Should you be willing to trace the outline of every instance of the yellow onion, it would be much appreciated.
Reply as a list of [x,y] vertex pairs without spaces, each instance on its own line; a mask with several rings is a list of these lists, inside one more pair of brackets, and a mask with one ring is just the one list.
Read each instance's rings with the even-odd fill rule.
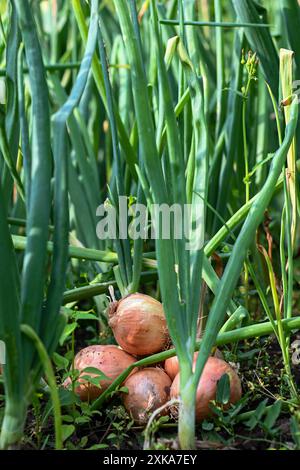
[[[74,369],[78,370],[80,373],[79,377],[77,381],[79,385],[75,387],[75,391],[83,401],[96,399],[128,366],[135,362],[135,358],[130,355],[115,345],[92,345],[83,349],[77,353],[74,359]],[[109,380],[99,378],[99,387],[82,377],[88,376],[92,378],[97,377],[97,374],[83,371],[88,367],[98,368]],[[64,387],[69,387],[71,383],[71,379],[69,378],[63,383]]]
[[[228,363],[221,359],[214,357],[210,357],[205,366],[197,388],[196,401],[196,421],[200,422],[212,415],[213,411],[210,407],[210,402],[216,399],[217,383],[226,372],[228,374],[230,381],[230,396],[229,403],[224,406],[224,409],[228,408],[232,402],[232,404],[236,403],[241,397],[242,393],[240,380],[237,374]],[[179,397],[179,391],[180,373],[178,373],[173,381],[170,392],[171,399]]]
[[[136,423],[143,425],[147,423],[150,415],[152,413],[157,409],[165,404],[169,399],[171,380],[167,374],[162,369],[153,367],[149,367],[138,371],[128,377],[124,383],[124,386],[128,388],[128,393],[123,393],[123,401],[125,407]],[[161,414],[164,414],[168,411],[165,411]]]
[[[174,379],[179,372],[179,363],[178,358],[176,355],[165,360],[164,367],[164,368],[166,372],[173,381]],[[194,353],[193,364],[195,364],[198,355],[198,351]]]
[[[179,372],[179,363],[178,358],[176,355],[165,360],[164,367],[164,368],[166,372],[173,381],[175,377]],[[213,355],[218,358],[223,359],[223,356],[221,351],[217,349],[216,349]],[[195,367],[195,363],[198,356],[198,352],[195,352],[193,360],[193,364]]]
[[123,298],[120,302],[112,302],[109,313],[109,324],[113,331],[116,340],[121,347],[129,353],[139,356],[152,354],[163,350],[167,347],[169,340],[168,332],[162,304],[153,298],[147,295],[136,293]]

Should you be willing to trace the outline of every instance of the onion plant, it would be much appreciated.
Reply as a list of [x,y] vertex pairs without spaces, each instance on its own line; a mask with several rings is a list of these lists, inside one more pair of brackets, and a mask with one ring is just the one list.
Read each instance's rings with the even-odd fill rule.
[[[68,252],[67,248],[68,236],[68,189],[67,166],[67,120],[83,93],[90,68],[98,31],[98,0],[93,0],[91,7],[91,18],[86,49],[76,81],[69,98],[53,118],[54,143],[53,148],[54,162],[52,162],[51,150],[50,115],[48,90],[40,45],[32,12],[28,2],[15,0],[11,4],[11,11],[13,28],[10,33],[22,37],[29,72],[32,106],[32,123],[33,127],[31,146],[24,153],[24,157],[30,160],[26,162],[27,174],[26,190],[27,230],[26,246],[22,271],[18,268],[7,221],[7,208],[4,204],[5,199],[1,196],[1,281],[1,294],[0,325],[1,337],[6,344],[7,362],[4,367],[4,382],[6,394],[5,409],[0,441],[2,448],[6,448],[18,442],[22,435],[26,415],[26,411],[42,372],[42,360],[47,350],[50,355],[55,350],[65,322],[64,317],[59,314],[63,290],[65,285],[65,275]],[[54,216],[53,250],[51,276],[49,286],[46,280],[46,269],[48,228],[52,198],[50,185],[52,170],[52,163],[54,163],[54,179],[55,183],[53,196]],[[40,341],[47,348],[39,347],[44,353],[38,357],[36,347]],[[11,124],[11,115],[6,113],[6,130]],[[26,132],[26,127],[22,132],[23,145]],[[57,439],[57,447],[61,447],[61,439]],[[16,107],[14,119],[19,115]],[[25,84],[20,83],[19,90]],[[45,286],[48,292],[45,298]],[[8,166],[13,176],[12,167]],[[20,101],[22,106],[22,96],[21,92]]]
[[[194,444],[194,412],[196,388],[206,360],[213,346],[218,331],[222,326],[225,311],[239,276],[241,268],[258,226],[272,195],[272,189],[279,176],[295,131],[297,120],[297,108],[294,102],[292,112],[293,118],[289,124],[284,142],[274,156],[269,175],[249,213],[235,244],[210,313],[200,350],[195,373],[192,372],[192,360],[195,348],[197,316],[199,307],[201,280],[198,273],[201,271],[203,250],[187,252],[181,240],[164,240],[161,233],[156,243],[159,276],[166,315],[171,336],[178,355],[181,372],[181,380],[180,384],[181,400],[179,419],[179,438],[182,448],[191,448]],[[164,166],[164,160],[160,160],[157,150],[149,100],[147,98],[147,81],[139,39],[139,33],[136,29],[136,13],[134,4],[116,0],[115,4],[132,74],[132,90],[139,132],[140,151],[145,170],[137,169],[138,173],[149,196],[151,202],[159,204],[168,203],[178,203],[183,207],[186,201],[185,171],[184,156],[181,152],[182,145],[179,139],[180,134],[171,99],[171,90],[163,54],[161,34],[158,21],[158,15],[155,2],[151,1],[151,18],[158,65],[158,69],[160,105],[165,116],[167,143],[166,157],[168,161],[168,170]],[[186,167],[188,172],[192,167],[192,203],[196,204],[199,200],[198,192],[202,193],[202,200],[207,198],[207,163],[209,156],[207,133],[205,122],[204,90],[193,63],[185,47],[184,26],[177,42],[176,50],[190,91],[194,132],[194,154],[190,157],[195,160],[193,165]],[[203,204],[203,223],[205,219],[205,204]],[[151,180],[151,189],[146,183]],[[248,194],[246,202],[250,201]]]

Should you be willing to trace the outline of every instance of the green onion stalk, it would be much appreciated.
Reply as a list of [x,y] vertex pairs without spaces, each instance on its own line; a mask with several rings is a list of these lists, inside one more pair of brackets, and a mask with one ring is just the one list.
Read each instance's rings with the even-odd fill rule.
[[[24,265],[21,276],[16,265],[10,234],[3,220],[1,226],[1,246],[11,261],[0,263],[11,271],[8,276],[13,280],[9,288],[5,287],[1,281],[1,298],[10,303],[8,297],[15,296],[16,300],[13,305],[1,305],[1,338],[5,341],[7,354],[7,361],[4,367],[5,390],[6,394],[4,418],[1,430],[0,444],[1,448],[6,448],[16,444],[22,436],[29,396],[32,390],[32,382],[31,365],[34,355],[34,350],[30,341],[22,337],[20,331],[20,321],[30,324],[33,328],[38,329],[40,311],[42,306],[45,275],[44,269],[46,260],[46,245],[51,202],[50,183],[51,176],[50,127],[48,92],[43,66],[41,52],[32,14],[28,1],[14,0],[12,4],[11,15],[16,20],[21,33],[26,53],[32,95],[33,137],[34,144],[31,157],[32,166],[39,169],[31,185],[30,207],[28,207],[28,237],[24,260]],[[43,201],[38,193],[40,187],[43,187]],[[2,280],[7,276],[3,273]],[[21,296],[19,293],[21,286]]]
[[[177,203],[182,209],[186,201],[185,169],[179,130],[173,105],[170,85],[163,54],[161,35],[155,2],[151,2],[151,10],[152,28],[158,65],[158,76],[162,99],[159,111],[164,113],[166,130],[167,152],[165,156],[169,179],[167,179],[157,147],[147,88],[147,80],[142,55],[141,45],[137,28],[135,1],[127,2],[123,0],[114,1],[120,24],[131,72],[132,88],[137,123],[142,164],[137,165],[137,171],[145,194],[149,203],[162,204]],[[184,237],[178,240],[163,238],[160,219],[157,226],[158,236],[156,243],[158,270],[163,303],[170,334],[180,362],[181,376],[180,390],[181,398],[179,421],[179,437],[181,448],[186,449],[194,447],[195,425],[195,406],[196,386],[193,381],[192,364],[196,341],[198,312],[200,295],[203,249],[187,250],[186,245],[188,240]],[[177,51],[186,79],[192,92],[193,99],[195,135],[195,172],[192,179],[199,192],[205,195],[206,145],[201,84],[185,49],[183,42],[178,40]],[[195,217],[197,197],[193,194],[192,207],[192,217]],[[147,182],[151,181],[151,190]]]
[[[98,0],[92,0],[89,31],[85,53],[81,63],[80,69],[69,98],[53,117],[54,141],[53,147],[54,167],[54,190],[52,199],[51,184],[52,173],[51,128],[48,89],[42,55],[32,10],[27,0],[12,0],[12,23],[17,22],[22,38],[26,55],[31,92],[32,112],[32,149],[27,148],[23,158],[31,158],[25,163],[27,180],[25,186],[27,192],[30,187],[30,194],[25,194],[27,214],[26,228],[27,234],[22,271],[19,272],[12,237],[9,231],[7,217],[7,210],[4,206],[1,186],[0,209],[0,246],[1,254],[0,277],[0,337],[6,344],[6,363],[4,367],[5,409],[0,438],[0,448],[4,449],[16,446],[22,437],[27,410],[31,397],[44,369],[48,379],[54,407],[56,443],[57,449],[62,447],[60,408],[54,375],[49,358],[55,349],[65,324],[65,316],[60,314],[68,257],[68,240],[69,228],[67,157],[68,155],[67,120],[77,105],[84,91],[96,44],[98,28]],[[47,281],[46,264],[48,260],[48,240],[50,211],[53,205],[54,220],[51,270],[49,285]],[[24,117],[24,92],[19,95],[22,124],[22,135],[28,135],[27,123]],[[45,285],[49,286],[45,298]],[[19,85],[19,91],[22,84],[22,79]]]
[[[273,194],[295,132],[297,120],[297,107],[294,99],[291,108],[291,119],[286,129],[285,137],[282,144],[274,155],[269,174],[262,190],[235,215],[230,222],[231,228],[241,222],[247,214],[246,219],[234,246],[231,256],[219,285],[201,344],[195,374],[192,370],[192,360],[196,345],[196,328],[200,292],[203,249],[195,253],[186,251],[181,241],[165,240],[160,232],[156,242],[158,271],[165,312],[170,333],[179,360],[181,373],[180,392],[181,399],[179,417],[179,441],[182,449],[192,449],[195,445],[195,399],[197,387],[202,371],[224,321],[224,317],[258,226]],[[163,92],[163,110],[165,117],[165,131],[168,153],[163,157],[168,160],[168,180],[166,180],[156,143],[155,135],[147,89],[147,81],[139,39],[136,29],[134,2],[127,2],[123,0],[114,0],[120,24],[131,72],[132,88],[141,152],[143,158],[144,168],[136,165],[138,175],[148,200],[157,204],[170,203],[184,204],[186,190],[182,165],[181,145],[176,119],[170,97],[170,87],[162,54],[161,34],[159,29],[155,2],[151,1],[151,14],[158,67],[159,84]],[[194,187],[205,200],[206,194],[205,180],[207,156],[206,131],[203,116],[203,97],[201,83],[181,39],[178,39],[176,47],[190,90],[190,95],[194,109],[195,155],[196,163],[193,167],[195,172],[193,176]],[[222,229],[204,250],[208,256],[228,234],[228,226]],[[104,400],[104,395],[92,405],[97,409]],[[151,192],[149,185],[147,181],[151,181]]]
[[296,129],[298,116],[298,105],[296,95],[293,95],[290,107],[290,121],[286,127],[285,136],[281,145],[274,155],[268,176],[264,185],[258,194],[255,202],[252,206],[234,245],[230,258],[223,275],[219,286],[219,290],[215,298],[209,315],[207,324],[196,365],[195,377],[197,384],[212,347],[217,337],[218,332],[222,325],[227,306],[238,280],[248,250],[255,235],[256,230],[272,197],[275,185],[279,177],[286,160],[287,154],[294,137]]

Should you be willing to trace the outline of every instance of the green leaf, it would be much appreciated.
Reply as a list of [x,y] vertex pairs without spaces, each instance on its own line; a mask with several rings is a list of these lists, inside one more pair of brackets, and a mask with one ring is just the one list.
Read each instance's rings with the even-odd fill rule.
[[[49,96],[40,43],[37,32],[33,12],[28,0],[15,0],[14,4],[16,8],[19,26],[22,31],[22,39],[24,44],[29,75],[31,95],[32,137],[33,142],[32,149],[32,165],[30,201],[30,205],[27,209],[27,234],[26,247],[22,273],[21,314],[21,321],[31,326],[34,330],[39,331],[41,319],[41,312],[45,291],[47,252],[46,248],[47,244],[49,219],[51,203],[51,191],[50,184],[52,173]],[[24,364],[24,377],[29,373],[33,358],[38,362],[37,354],[31,341],[26,339],[23,346]],[[48,331],[49,336],[53,329],[53,323]]]
[[[279,59],[270,32],[267,28],[245,28],[245,34],[249,43],[251,50],[257,53],[265,79],[269,83],[275,97],[278,98],[279,80]],[[263,8],[258,11],[257,4],[252,0],[233,0],[232,2],[239,21],[242,22],[255,23],[259,24],[266,21],[266,10]],[[262,10],[264,13],[264,17],[262,21],[261,17]]]
[[297,68],[297,77],[299,77],[300,67],[300,50],[299,37],[298,33],[300,25],[300,8],[297,0],[279,0],[280,8],[282,15],[284,23],[284,28],[283,35],[286,40],[287,37],[287,42],[285,39],[285,46],[289,45],[291,49],[295,52],[295,60]]
[[[126,161],[133,177],[136,178],[136,174],[134,165],[137,163],[136,156],[133,148],[129,140],[127,132],[121,118],[118,109],[114,104],[114,112],[116,116],[119,136],[120,142],[124,151],[123,154]],[[104,82],[102,70],[98,58],[94,56],[92,64],[92,70],[95,82],[100,94],[102,100],[106,109],[107,109],[107,101]],[[87,34],[87,29],[86,20],[80,2],[76,1],[72,5],[82,40],[86,44]]]
[[91,0],[89,31],[84,56],[81,61],[80,70],[67,100],[53,117],[53,131],[54,143],[53,148],[54,164],[54,218],[53,251],[52,268],[46,307],[46,313],[42,319],[43,332],[46,332],[45,342],[50,350],[55,348],[60,337],[56,328],[51,336],[48,332],[50,327],[55,321],[61,305],[63,291],[65,286],[65,281],[68,258],[69,218],[68,165],[70,161],[69,154],[67,121],[74,109],[79,103],[86,86],[87,81],[91,66],[96,44],[98,27],[98,0]]
[[73,423],[74,419],[74,417],[70,415],[62,415],[62,421],[68,423]]
[[[80,378],[88,382],[88,383],[98,387],[99,388],[101,388],[101,386],[99,382],[99,378],[92,377],[88,375],[84,375],[80,377]],[[76,382],[76,386],[78,384],[79,386],[80,382]]]
[[262,416],[264,415],[266,408],[268,400],[267,398],[260,403],[251,417],[245,424],[250,430],[254,429],[255,427],[259,422]]
[[200,351],[197,359],[195,375],[195,379],[197,384],[204,367],[207,359],[210,355],[219,331],[223,324],[226,310],[233,294],[250,247],[253,242],[257,228],[263,219],[264,213],[270,202],[276,184],[286,160],[288,150],[294,137],[296,129],[298,117],[298,104],[295,98],[291,105],[291,120],[286,128],[285,137],[279,149],[275,152],[271,167],[267,179],[259,193],[255,205],[252,206],[234,245],[233,249],[220,282],[219,288],[209,313],[203,338],[201,342]]
[[75,421],[76,424],[85,424],[89,422],[90,422],[91,418],[88,416],[80,416],[76,418]]
[[266,417],[264,421],[264,425],[268,431],[271,431],[280,414],[282,407],[282,401],[278,400],[268,409]]
[[203,421],[201,426],[203,430],[208,431],[212,431],[214,428],[214,423],[206,421],[205,419],[204,421]]
[[83,436],[80,441],[80,447],[83,448],[85,447],[88,442],[88,436]]
[[296,417],[297,416],[292,416],[290,423],[291,432],[294,440],[296,444],[298,450],[300,450],[300,427],[299,422]]
[[78,327],[78,323],[76,322],[74,322],[66,325],[62,334],[59,341],[59,344],[62,346],[67,338],[71,335],[74,330]]
[[21,346],[21,336],[19,324],[20,290],[19,275],[17,261],[7,221],[7,212],[4,203],[2,188],[0,184],[0,256],[1,260],[0,265],[0,339],[5,342],[7,363],[5,367],[5,375],[6,403],[21,403],[24,398],[24,388],[23,377],[20,371],[23,370],[23,364],[24,358]]
[[94,374],[96,375],[98,379],[110,380],[102,371],[97,368],[93,367],[87,367],[83,369],[82,372],[91,373],[89,374]]
[[[61,406],[67,406],[65,407],[75,404],[80,404],[81,402],[78,396],[71,391],[64,388],[59,388],[58,391],[59,398]],[[49,415],[52,411],[53,407],[51,399],[50,398],[46,405],[42,416],[42,422],[45,423]]]
[[62,434],[63,442],[67,440],[75,431],[75,426],[71,424],[72,425],[62,425]]
[[96,444],[92,446],[87,449],[88,450],[92,450],[107,449],[109,446],[106,444]]
[[227,373],[223,374],[217,384],[216,403],[226,404],[229,402],[230,396],[230,378],[229,376]]
[[97,315],[89,313],[81,312],[74,312],[72,316],[76,321],[79,320],[97,320],[98,322],[99,318],[97,316]]
[[55,352],[54,352],[52,356],[52,358],[54,362],[58,369],[58,370],[67,369],[69,365],[69,360],[63,356]]
[[[11,168],[14,168],[16,163],[18,150],[20,128],[17,95],[17,53],[20,41],[20,35],[17,18],[16,9],[14,3],[10,1],[11,5],[11,13],[9,26],[9,30],[7,38],[6,57],[6,95],[7,101],[6,106],[5,129],[5,133],[7,137],[7,145],[9,153],[11,157]],[[1,167],[1,180],[3,184],[4,193],[4,197],[7,205],[10,199],[13,187],[11,178],[8,171],[4,166],[3,171]],[[15,174],[11,176],[15,178]]]

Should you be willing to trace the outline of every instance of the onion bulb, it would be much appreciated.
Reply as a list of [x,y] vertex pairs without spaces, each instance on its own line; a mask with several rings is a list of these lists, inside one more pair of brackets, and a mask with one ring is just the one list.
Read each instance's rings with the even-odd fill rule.
[[[80,374],[76,382],[80,384],[75,387],[75,392],[83,401],[95,399],[128,367],[135,362],[135,359],[127,353],[114,345],[93,345],[85,348],[78,352],[74,359],[74,369],[78,370]],[[108,379],[99,379],[98,386],[90,382],[84,377],[88,376],[92,378],[97,377],[97,374],[83,371],[89,367],[98,368]],[[71,383],[71,379],[67,378],[63,385],[68,388]]]
[[[228,374],[230,381],[230,396],[229,403],[224,408],[228,407],[231,403],[234,404],[241,398],[242,393],[240,380],[238,376],[231,366],[223,360],[215,357],[209,357],[202,373],[197,389],[196,398],[196,421],[200,422],[212,415],[213,411],[210,407],[210,402],[216,399],[217,385],[218,382],[225,373]],[[180,373],[178,373],[173,381],[170,392],[171,399],[179,397],[179,391]]]
[[118,302],[112,302],[109,314],[109,324],[113,331],[116,340],[121,347],[129,353],[139,356],[152,354],[163,350],[168,346],[169,337],[165,318],[162,303],[147,295],[137,293],[129,295]]
[[[176,355],[165,360],[164,367],[164,368],[166,372],[173,381],[174,379],[179,372],[179,363],[178,358]],[[194,355],[193,362],[193,364],[194,366],[198,355],[198,352],[195,352]]]
[[[164,367],[164,368],[166,372],[173,381],[174,379],[179,372],[179,363],[178,358],[176,355],[165,360]],[[220,350],[216,349],[213,355],[214,356],[223,359],[223,356]],[[195,366],[195,363],[198,356],[198,352],[195,352],[194,355],[193,362],[193,366]]]
[[125,407],[136,423],[143,425],[147,423],[150,414],[160,407],[164,405],[169,399],[171,380],[167,374],[162,369],[153,367],[149,367],[138,371],[133,374],[126,379],[124,386],[128,388],[128,393],[123,393],[123,401]]

